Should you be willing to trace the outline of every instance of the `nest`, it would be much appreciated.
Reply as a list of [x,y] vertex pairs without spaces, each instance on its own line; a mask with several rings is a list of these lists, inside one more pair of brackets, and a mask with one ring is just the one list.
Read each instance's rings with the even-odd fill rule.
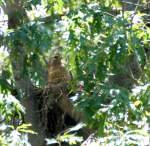
[[[63,130],[64,130],[68,127],[72,126],[76,124],[76,121],[64,110],[62,109],[67,109],[68,107],[68,105],[64,105],[64,103],[62,103],[62,99],[64,99],[64,98],[69,100],[67,88],[67,84],[65,83],[58,84],[56,85],[48,83],[42,92],[38,102],[39,108],[40,117],[41,121],[41,125],[45,131],[47,135],[55,136],[56,135]],[[71,101],[69,104],[69,109],[70,107],[70,105]],[[71,106],[72,108],[72,103]]]

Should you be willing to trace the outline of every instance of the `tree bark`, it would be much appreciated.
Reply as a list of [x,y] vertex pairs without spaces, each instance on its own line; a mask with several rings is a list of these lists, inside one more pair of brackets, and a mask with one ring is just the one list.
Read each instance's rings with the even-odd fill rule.
[[[44,142],[45,134],[42,127],[41,127],[39,118],[37,102],[36,95],[34,91],[35,91],[35,87],[32,84],[32,83],[28,77],[23,77],[21,74],[23,67],[23,61],[24,57],[23,52],[19,52],[18,57],[12,60],[12,64],[13,72],[15,80],[15,82],[17,89],[21,89],[24,94],[24,97],[20,100],[22,105],[25,107],[26,111],[25,118],[25,122],[27,123],[31,123],[32,125],[32,130],[38,133],[37,135],[29,135],[29,140],[32,146],[42,146],[42,145]],[[19,49],[22,50],[23,50],[23,48]]]
[[[34,96],[34,87],[32,84],[32,83],[28,77],[23,77],[22,75],[23,67],[23,63],[24,59],[25,51],[22,45],[19,43],[20,44],[16,44],[15,48],[8,48],[12,51],[10,51],[10,56],[12,57],[11,61],[15,83],[16,88],[20,90],[21,89],[24,94],[24,97],[20,100],[22,105],[25,107],[26,111],[25,118],[25,122],[33,124],[32,125],[32,129],[39,134],[35,135],[29,135],[29,140],[32,146],[42,146],[42,145],[44,142],[45,134],[40,124],[37,106],[36,99]],[[25,14],[25,10],[22,7],[22,1],[15,0],[11,2],[10,1],[6,2],[6,5],[3,5],[4,12],[8,15],[8,28],[11,29],[15,29],[20,26],[22,25],[23,21],[27,18]],[[18,56],[13,58],[13,50],[16,50]]]

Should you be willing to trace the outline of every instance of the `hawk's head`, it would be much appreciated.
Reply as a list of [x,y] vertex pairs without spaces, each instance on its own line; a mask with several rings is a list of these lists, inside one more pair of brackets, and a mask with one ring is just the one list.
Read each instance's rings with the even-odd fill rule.
[[60,54],[58,53],[56,54],[54,54],[49,60],[49,65],[53,65],[58,66],[56,65],[61,65],[61,60],[62,58]]

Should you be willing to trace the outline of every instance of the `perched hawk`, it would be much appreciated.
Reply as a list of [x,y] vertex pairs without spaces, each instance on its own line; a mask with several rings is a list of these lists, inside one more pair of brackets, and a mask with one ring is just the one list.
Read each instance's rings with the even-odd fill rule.
[[70,74],[62,64],[61,59],[62,59],[60,54],[56,53],[58,54],[56,54],[52,57],[50,59],[48,65],[48,83],[53,84],[58,84],[62,82],[67,82],[71,80],[71,76]]

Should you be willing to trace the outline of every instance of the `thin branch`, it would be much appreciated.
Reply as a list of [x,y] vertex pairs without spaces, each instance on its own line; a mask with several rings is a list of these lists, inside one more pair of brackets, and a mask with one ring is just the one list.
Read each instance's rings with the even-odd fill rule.
[[142,43],[146,42],[150,42],[150,40],[144,40],[146,41],[141,41]]
[[114,17],[116,16],[108,12],[104,12],[104,14],[106,14],[110,16]]
[[[122,4],[122,16],[124,21],[125,19],[125,14],[124,16],[125,10],[124,5],[122,1],[121,0]],[[124,33],[126,39],[127,41],[127,35],[126,31]],[[125,30],[126,30],[126,26],[125,27],[126,24],[123,25],[124,29]]]
[[138,2],[135,8],[134,12],[135,14],[140,5],[140,0],[138,0]]
[[1,125],[4,121],[5,122],[6,119],[4,119],[0,121],[0,123]]
[[132,31],[133,24],[133,20],[139,7],[140,1],[142,0],[138,0],[137,4],[134,11],[133,15],[131,19],[131,29]]
[[62,15],[57,15],[49,16],[37,19],[36,21],[39,21],[47,23],[52,22],[57,19],[61,19],[62,16],[65,16],[65,14],[60,14]]
[[141,6],[138,2],[137,4],[135,3],[123,1],[121,2],[123,3],[136,6],[140,7],[144,7],[142,4]]
[[8,20],[0,20],[0,23],[8,22]]

